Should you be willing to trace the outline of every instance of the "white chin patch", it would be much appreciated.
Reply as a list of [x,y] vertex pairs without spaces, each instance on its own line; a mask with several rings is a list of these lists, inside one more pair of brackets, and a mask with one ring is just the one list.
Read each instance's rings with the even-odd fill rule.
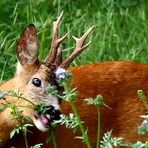
[[44,132],[46,132],[50,129],[46,127],[45,127],[39,119],[34,119],[34,123],[37,128],[41,131]]

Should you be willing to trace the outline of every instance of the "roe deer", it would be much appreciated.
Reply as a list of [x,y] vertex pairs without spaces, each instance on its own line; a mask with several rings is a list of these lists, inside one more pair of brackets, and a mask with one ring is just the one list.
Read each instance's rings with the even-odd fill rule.
[[[95,97],[100,93],[103,97],[105,102],[111,109],[105,107],[101,107],[101,136],[105,132],[113,129],[113,136],[124,138],[126,142],[136,142],[137,140],[146,141],[148,137],[147,135],[141,136],[137,134],[137,127],[141,124],[142,120],[139,116],[147,113],[142,103],[137,98],[137,90],[140,89],[144,90],[146,96],[148,92],[148,66],[145,64],[141,64],[133,62],[115,62],[105,62],[85,65],[68,68],[68,70],[72,72],[73,75],[71,84],[75,88],[76,86],[78,93],[78,97],[75,103],[81,118],[88,130],[88,134],[91,140],[92,148],[96,147],[97,127],[97,114],[96,107],[88,105],[83,101],[84,98]],[[9,81],[1,84],[0,89],[4,91],[11,90],[22,93],[24,97],[28,98],[36,104],[38,104],[44,98],[46,102],[45,106],[50,107],[48,113],[52,118],[48,119],[46,115],[42,117],[34,110],[26,108],[21,108],[23,115],[31,117],[36,127],[42,131],[46,131],[48,128],[48,124],[53,120],[59,119],[60,111],[63,113],[68,114],[73,111],[66,101],[62,101],[60,105],[57,97],[47,94],[46,89],[51,86],[56,86],[57,90],[61,93],[62,89],[58,84],[53,73],[54,70],[58,67],[67,68],[70,64],[84,49],[88,47],[90,43],[83,45],[85,40],[93,28],[91,28],[79,39],[75,37],[76,43],[76,47],[70,56],[63,61],[61,55],[62,55],[61,48],[59,48],[60,43],[66,38],[67,34],[60,38],[58,38],[58,26],[63,14],[61,14],[53,24],[53,37],[51,45],[51,49],[49,54],[44,62],[39,62],[37,57],[38,53],[38,47],[36,31],[34,25],[30,25],[25,29],[18,42],[16,50],[18,61],[18,63],[15,77]],[[4,147],[14,146],[20,148],[24,147],[23,144],[23,138],[19,135],[10,140],[9,137],[10,132],[16,125],[11,116],[8,109],[6,109],[0,113],[0,138],[3,142]],[[56,129],[56,139],[58,148],[86,148],[86,145],[79,140],[74,139],[75,135],[68,129],[61,125],[58,125]],[[44,143],[48,134],[33,128],[31,133],[28,135],[29,145],[33,145],[39,143]],[[28,102],[12,97],[8,97],[5,99],[18,105],[29,105]],[[48,144],[44,144],[43,147],[53,147],[52,143],[49,142]],[[2,104],[6,100],[1,100]]]

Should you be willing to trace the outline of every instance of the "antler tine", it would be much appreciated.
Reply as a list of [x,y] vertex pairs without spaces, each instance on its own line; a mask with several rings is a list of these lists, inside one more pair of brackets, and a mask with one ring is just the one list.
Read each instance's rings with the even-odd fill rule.
[[58,17],[56,21],[53,22],[53,36],[51,45],[50,52],[46,59],[46,62],[53,64],[54,64],[55,60],[56,60],[57,52],[58,49],[61,42],[63,42],[67,36],[67,32],[63,37],[59,38],[58,37],[58,30],[59,24],[63,16],[63,12],[62,12],[59,17]]
[[59,66],[62,62],[62,49],[60,48],[58,48],[56,57],[55,64]]
[[60,67],[67,68],[74,59],[85,49],[91,44],[91,41],[85,45],[84,44],[83,46],[84,42],[88,36],[92,31],[92,29],[95,27],[93,26],[87,30],[82,36],[83,37],[78,38],[73,36],[73,37],[76,42],[76,46],[72,53],[71,54],[68,58],[64,60],[60,66]]

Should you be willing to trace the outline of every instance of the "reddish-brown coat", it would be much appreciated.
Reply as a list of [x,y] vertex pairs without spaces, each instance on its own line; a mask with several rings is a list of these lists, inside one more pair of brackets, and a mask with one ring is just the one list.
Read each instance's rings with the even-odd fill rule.
[[[83,101],[84,98],[95,97],[99,94],[103,96],[105,104],[107,104],[111,109],[105,107],[101,107],[101,136],[105,132],[113,129],[113,136],[124,137],[125,141],[133,143],[139,140],[145,141],[148,139],[148,135],[143,136],[137,135],[137,127],[141,124],[142,120],[139,115],[147,114],[147,112],[142,104],[137,97],[137,90],[140,89],[144,90],[145,94],[148,95],[148,65],[131,62],[102,62],[104,63],[99,63],[69,68],[69,70],[73,73],[72,86],[77,88],[78,94],[78,98],[75,103],[77,107],[78,111],[88,130],[89,135],[91,140],[92,146],[94,148],[96,144],[97,124],[97,112],[96,107],[90,105],[86,105]],[[67,129],[63,126],[59,125],[56,130],[58,148],[86,148],[86,145],[79,140],[75,140],[74,136],[80,135],[77,133],[74,135],[71,130]],[[33,134],[29,134],[28,138],[31,145],[45,141],[47,133],[41,133],[35,128],[31,130],[35,131]],[[17,136],[11,141],[9,141],[5,147],[9,147],[10,145],[14,145],[22,148],[23,137]],[[61,105],[61,109],[63,113],[68,114],[72,111],[68,103],[63,101]],[[42,147],[53,147],[51,143],[47,144]]]

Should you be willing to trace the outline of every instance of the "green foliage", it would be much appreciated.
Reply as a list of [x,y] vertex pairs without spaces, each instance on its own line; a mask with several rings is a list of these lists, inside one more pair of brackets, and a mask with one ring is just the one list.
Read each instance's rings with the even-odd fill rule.
[[141,115],[141,116],[143,119],[148,120],[148,115]]
[[[45,107],[45,103],[43,102],[39,102],[37,105],[32,102],[31,100],[24,97],[23,96],[23,95],[18,92],[12,91],[8,91],[6,92],[0,91],[0,99],[3,99],[4,101],[4,102],[0,107],[0,111],[1,113],[4,109],[9,108],[9,110],[12,116],[12,119],[16,121],[16,126],[10,133],[10,140],[16,134],[22,133],[23,134],[26,146],[26,148],[29,148],[27,137],[28,127],[33,126],[35,125],[31,124],[32,120],[31,118],[27,116],[23,116],[21,110],[18,109],[21,107],[23,107],[35,109],[39,114],[46,114],[49,108]],[[7,101],[6,97],[11,96],[17,99],[21,99],[30,103],[30,106],[23,106],[17,105],[8,101]],[[33,148],[40,148],[42,144],[37,144],[33,146],[30,147]],[[55,143],[55,140],[53,140],[53,143]],[[27,123],[26,122],[26,121],[29,122],[29,124]],[[54,136],[52,133],[52,137]],[[54,148],[56,148],[55,146]]]
[[138,91],[137,89],[137,94],[139,99],[141,100],[139,101],[143,101],[146,100],[146,95],[145,97],[144,91],[139,89]]
[[49,106],[48,108],[46,107],[44,102],[42,102],[38,104],[35,109],[37,110],[37,111],[40,115],[44,115],[48,113],[47,112],[50,108]]
[[42,148],[40,147],[44,144],[37,144],[33,146],[30,146],[30,148]]
[[138,128],[138,132],[140,135],[144,135],[144,134],[148,133],[148,115],[142,115],[144,116],[140,116],[144,119],[142,123]]
[[58,96],[58,92],[56,88],[54,87],[50,87],[47,89],[47,93],[53,95],[54,96]]
[[139,89],[138,91],[137,89],[137,93],[138,97],[143,104],[146,110],[147,109],[148,111],[148,103],[146,97],[144,93],[144,91]]
[[[148,133],[148,115],[142,115],[141,117],[144,119],[142,123],[138,128],[138,134],[143,135],[147,133]],[[145,94],[143,90],[138,90],[137,93],[138,97],[143,104],[146,110],[148,110],[148,104]]]
[[100,95],[96,95],[98,96],[94,99],[92,98],[84,99],[84,100],[87,104],[99,106],[103,105],[103,97]]
[[[74,103],[74,101],[77,97],[77,95],[76,88],[72,89],[71,88],[71,82],[70,84],[72,75],[70,72],[65,72],[65,76],[67,76],[63,79],[61,79],[60,78],[59,83],[64,89],[64,91],[62,95],[63,96],[59,96],[64,100],[67,101],[71,107],[74,114],[74,117],[72,113],[69,117],[69,119],[65,116],[63,117],[66,117],[64,121],[68,121],[68,122],[64,122],[64,123],[68,123],[68,124],[67,124],[70,129],[71,126],[74,131],[75,129],[75,127],[79,126],[79,128],[82,134],[82,136],[79,136],[79,139],[83,139],[81,140],[86,144],[88,148],[91,148],[91,146],[87,132],[87,128],[86,131],[83,124],[82,124],[83,122],[81,120],[76,107]],[[69,120],[70,122],[70,124],[69,124]]]
[[61,125],[65,124],[66,128],[68,128],[73,129],[71,130],[75,133],[78,128],[78,126],[77,117],[72,113],[70,113],[69,116],[67,116],[63,114],[61,115],[61,119],[57,121],[54,121],[54,123],[58,124],[56,123],[60,123]]
[[29,107],[36,108],[37,107],[36,104],[33,103],[30,99],[23,97],[21,93],[19,92],[11,91],[11,90],[7,92],[7,96],[11,96],[17,98],[17,99],[21,99],[29,103],[30,103],[31,106]]
[[139,141],[138,140],[135,144],[131,145],[131,148],[148,148],[148,142],[143,143]]
[[[140,135],[144,135],[144,134],[148,133],[148,123],[146,124],[141,124],[138,128],[138,132]],[[148,122],[148,121],[147,120],[147,122]]]
[[10,139],[12,139],[15,134],[18,134],[22,132],[23,130],[23,132],[27,132],[27,127],[34,126],[31,124],[25,124],[21,127],[17,126],[19,127],[13,129],[10,134]]
[[74,88],[74,89],[66,91],[66,93],[65,91],[61,97],[63,100],[70,102],[74,101],[76,98],[77,97],[76,88]]
[[12,103],[8,102],[7,101],[7,106],[9,107],[11,115],[12,115],[12,119],[16,121],[16,126],[10,133],[10,140],[16,133],[19,134],[21,132],[23,134],[26,146],[26,148],[28,148],[28,142],[27,137],[28,127],[33,126],[35,125],[29,124],[24,123],[27,121],[30,123],[32,120],[31,118],[27,116],[23,116],[22,114],[22,110],[21,112],[16,105]]
[[[75,139],[78,139],[82,141],[83,142],[85,142],[85,138],[88,134],[88,129],[86,129],[84,133],[80,136],[75,136]],[[89,147],[88,145],[87,147]]]
[[115,147],[118,146],[122,145],[123,141],[123,138],[118,138],[114,137],[113,139],[112,135],[112,131],[108,131],[110,132],[105,133],[102,141],[100,141],[100,148],[112,148],[114,145]]
[[148,59],[148,16],[147,9],[148,1],[144,0],[99,0],[98,1],[94,0],[63,1],[59,0],[40,0],[36,1],[32,0],[19,1],[11,0],[0,1],[0,17],[1,15],[0,24],[0,55],[2,55],[0,58],[0,81],[8,79],[14,74],[15,64],[16,63],[15,52],[16,41],[25,26],[30,23],[34,23],[38,30],[38,34],[40,43],[39,46],[40,50],[39,55],[39,59],[43,59],[47,55],[52,36],[52,23],[60,12],[64,10],[64,17],[62,23],[60,27],[60,35],[65,34],[65,32],[68,32],[68,39],[63,43],[61,47],[63,50],[63,56],[66,57],[68,56],[75,44],[71,36],[73,35],[80,36],[87,29],[94,24],[96,26],[93,33],[88,37],[93,41],[92,45],[75,60],[72,65],[77,65],[89,63],[93,63],[99,61],[107,61],[120,60],[137,61],[147,63]]
[[73,88],[72,90],[71,85],[71,81],[72,73],[67,71],[68,72],[65,72],[66,77],[64,78],[66,79],[61,79],[58,81],[61,86],[64,87],[64,91],[62,95],[60,96],[59,97],[64,100],[70,103],[72,103],[77,97],[77,95],[76,88]]

